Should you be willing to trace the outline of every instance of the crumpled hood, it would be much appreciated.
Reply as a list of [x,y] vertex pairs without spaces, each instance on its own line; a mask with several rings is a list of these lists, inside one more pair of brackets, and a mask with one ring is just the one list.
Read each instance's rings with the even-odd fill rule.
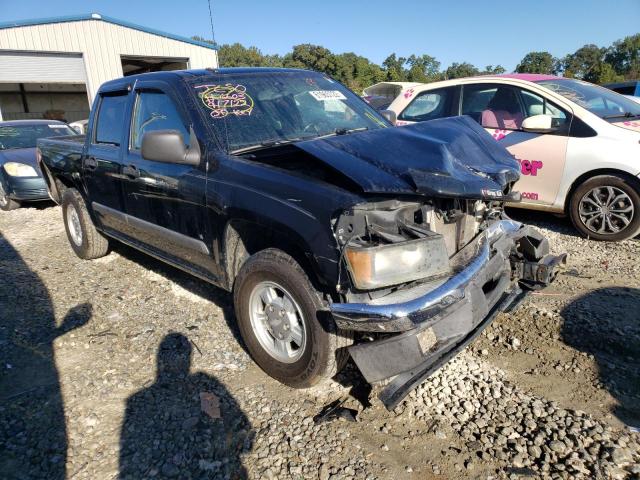
[[26,164],[34,168],[40,177],[41,176],[41,172],[36,160],[36,148],[22,148],[20,149],[14,149],[0,150],[0,165],[10,162],[14,162]]
[[357,183],[368,193],[416,193],[428,196],[447,197],[458,197],[470,199],[500,199],[507,184],[519,180],[519,165],[515,159],[474,121],[470,117],[462,116],[441,119],[394,128],[388,128],[300,142],[296,146],[339,171]]

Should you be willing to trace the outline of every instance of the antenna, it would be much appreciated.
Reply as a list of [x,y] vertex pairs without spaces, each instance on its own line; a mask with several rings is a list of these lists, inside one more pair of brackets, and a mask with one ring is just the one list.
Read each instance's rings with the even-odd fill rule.
[[213,21],[212,11],[211,4],[211,0],[208,0],[209,13],[211,30],[213,43],[216,44],[214,28]]

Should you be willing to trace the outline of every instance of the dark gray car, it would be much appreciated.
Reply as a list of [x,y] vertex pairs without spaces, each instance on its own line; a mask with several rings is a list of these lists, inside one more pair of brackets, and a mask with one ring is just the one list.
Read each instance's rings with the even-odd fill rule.
[[0,209],[7,211],[20,207],[21,203],[27,201],[37,201],[49,199],[47,187],[36,160],[36,144],[38,139],[67,135],[75,135],[74,131],[63,122],[52,120],[18,120],[14,121],[0,122]]

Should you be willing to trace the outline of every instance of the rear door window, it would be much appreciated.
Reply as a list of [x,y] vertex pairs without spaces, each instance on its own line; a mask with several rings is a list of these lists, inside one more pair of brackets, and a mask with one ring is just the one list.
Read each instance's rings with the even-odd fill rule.
[[128,95],[125,93],[113,95],[103,95],[101,99],[97,119],[94,141],[97,144],[105,144],[119,146],[122,139],[123,128],[126,124],[125,118],[125,114]]
[[451,116],[451,107],[453,99],[454,88],[445,88],[429,91],[425,91],[418,94],[415,98],[405,109],[398,118],[400,120],[417,122]]

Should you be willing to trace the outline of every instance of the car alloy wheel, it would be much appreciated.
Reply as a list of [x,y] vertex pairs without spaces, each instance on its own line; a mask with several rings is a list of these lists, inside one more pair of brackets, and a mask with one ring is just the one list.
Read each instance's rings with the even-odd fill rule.
[[307,336],[306,327],[300,307],[289,292],[277,283],[270,281],[264,281],[256,284],[249,298],[249,316],[254,333],[263,349],[276,360],[285,363],[295,363],[304,353]]
[[580,219],[587,229],[595,233],[607,235],[615,234],[620,232],[627,228],[631,223],[635,213],[632,199],[622,190],[613,186],[598,186],[587,192],[581,199],[579,205],[579,213]]
[[78,247],[82,245],[82,229],[80,221],[79,215],[76,209],[73,205],[67,205],[67,223],[70,236],[72,240]]

